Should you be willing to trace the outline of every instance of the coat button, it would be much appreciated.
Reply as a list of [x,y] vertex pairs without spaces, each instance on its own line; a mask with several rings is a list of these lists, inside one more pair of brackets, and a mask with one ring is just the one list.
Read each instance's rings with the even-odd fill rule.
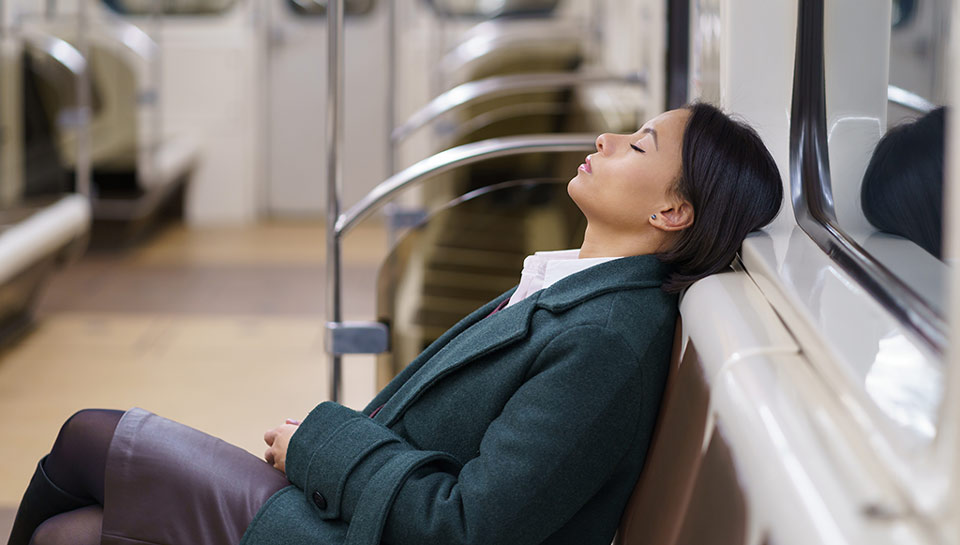
[[314,491],[312,495],[313,501],[317,507],[321,510],[325,510],[327,506],[327,503],[325,499],[318,491]]

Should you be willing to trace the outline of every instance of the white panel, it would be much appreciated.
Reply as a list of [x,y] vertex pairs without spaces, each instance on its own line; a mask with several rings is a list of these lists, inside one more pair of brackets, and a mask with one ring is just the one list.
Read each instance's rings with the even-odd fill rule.
[[258,214],[257,198],[260,170],[262,139],[257,112],[259,104],[258,67],[259,36],[252,22],[255,11],[249,2],[243,2],[224,16],[169,17],[165,19],[158,41],[161,45],[163,74],[160,100],[164,115],[163,126],[166,138],[185,133],[201,142],[203,154],[189,187],[186,212],[190,224],[242,224],[255,221]]
[[[271,38],[268,56],[270,161],[267,196],[271,213],[279,215],[322,215],[325,211],[326,174],[325,115],[327,83],[326,70],[326,19],[321,17],[296,17],[282,1],[271,3]],[[387,129],[386,111],[387,89],[387,53],[385,8],[379,4],[370,14],[345,17],[344,52],[344,142],[342,147],[343,189],[343,208],[355,202],[386,177]]]
[[756,540],[767,537],[769,541],[783,545],[832,544],[910,544],[931,543],[923,523],[912,516],[848,413],[809,364],[797,355],[776,354],[749,358],[730,365],[717,377],[711,389],[711,415],[729,443],[740,483],[746,494],[749,520]]
[[[765,0],[691,0],[690,68],[690,97],[716,103],[725,110],[742,118],[757,130],[778,165],[784,186],[784,195],[789,197],[789,127],[796,34],[797,0],[772,2]],[[767,230],[788,230],[795,224],[789,200],[785,200],[779,216]]]
[[780,255],[768,239],[753,237],[744,242],[742,254],[744,265],[798,342],[803,353],[856,420],[874,450],[900,485],[916,496],[925,493],[916,483],[926,477],[938,479],[939,470],[929,465],[930,441],[936,431],[939,402],[943,395],[942,364],[920,341],[821,251],[798,226],[787,237],[787,251]]
[[[955,265],[950,268],[948,319],[949,317],[950,343],[948,347],[948,379],[945,395],[945,401],[941,409],[941,421],[942,435],[938,441],[938,457],[949,470],[943,480],[944,488],[948,493],[946,504],[937,507],[952,521],[955,530],[960,522],[960,363],[960,288],[960,268]],[[945,230],[944,239],[944,254],[954,265],[960,254],[960,183],[960,120],[955,105],[952,114],[947,116],[946,173],[944,203]],[[951,35],[947,66],[960,66],[960,6],[955,3],[952,10],[951,25],[954,30]],[[948,74],[949,104],[960,105],[960,71],[953,70]]]
[[880,10],[875,0],[847,0],[840,2],[825,2],[824,22],[825,75],[828,140],[831,180],[837,218],[844,231],[859,239],[873,230],[860,211],[860,189],[862,180],[874,148],[886,128],[891,3],[887,3]]
[[726,365],[758,354],[773,353],[798,353],[798,347],[761,292],[746,273],[732,271],[712,275],[697,282],[685,292],[680,307],[683,324],[684,336],[694,339],[698,354],[705,363],[708,383]]

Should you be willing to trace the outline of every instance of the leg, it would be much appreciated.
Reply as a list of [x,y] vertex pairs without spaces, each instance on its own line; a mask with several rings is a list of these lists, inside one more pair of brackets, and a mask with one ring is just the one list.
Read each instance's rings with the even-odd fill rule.
[[95,409],[87,409],[74,414],[62,427],[50,454],[44,463],[44,468],[50,480],[69,493],[103,505],[105,468],[108,449],[118,422],[123,415],[123,411]]
[[8,545],[26,545],[36,529],[43,521],[57,514],[93,504],[103,504],[103,482],[107,451],[116,425],[123,413],[119,411],[87,410],[78,412],[63,425],[50,455],[40,462],[34,475],[25,492],[16,516]]
[[99,505],[93,505],[60,514],[48,519],[39,526],[30,541],[30,545],[99,545],[100,540],[103,511]]

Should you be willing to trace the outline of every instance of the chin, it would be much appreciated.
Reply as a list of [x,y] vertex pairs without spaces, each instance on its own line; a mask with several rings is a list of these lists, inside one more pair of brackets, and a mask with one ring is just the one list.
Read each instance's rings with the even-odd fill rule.
[[579,199],[578,200],[578,196],[581,191],[579,180],[579,176],[576,176],[568,182],[567,187],[567,191],[568,195],[577,207],[583,212],[583,208]]

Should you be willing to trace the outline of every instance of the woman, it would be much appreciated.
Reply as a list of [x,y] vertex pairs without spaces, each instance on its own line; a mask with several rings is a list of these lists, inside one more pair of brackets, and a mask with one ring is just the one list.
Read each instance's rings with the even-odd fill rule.
[[302,423],[291,421],[266,433],[266,464],[241,450],[145,411],[81,411],[67,422],[25,493],[10,544],[84,543],[201,543],[390,544],[608,544],[642,466],[665,382],[677,308],[676,293],[698,279],[728,267],[745,235],[771,221],[779,209],[783,191],[776,165],[756,134],[710,105],[699,104],[661,114],[630,135],[603,134],[567,189],[589,222],[577,260],[560,253],[532,256],[525,263],[520,285],[465,318],[421,354],[360,413],[331,402],[319,404]]

